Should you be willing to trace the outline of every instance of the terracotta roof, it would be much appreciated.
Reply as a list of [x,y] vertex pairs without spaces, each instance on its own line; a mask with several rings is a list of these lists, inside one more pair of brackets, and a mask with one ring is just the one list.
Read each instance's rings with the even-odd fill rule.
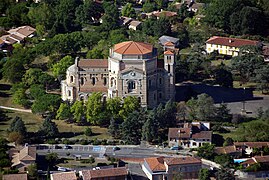
[[180,165],[185,164],[183,165],[188,164],[194,164],[201,163],[201,160],[193,157],[182,157],[178,158],[164,158],[164,162],[168,165]]
[[265,147],[269,147],[269,142],[234,142],[234,145],[237,146],[246,146],[254,148],[254,147],[258,148]]
[[167,51],[165,51],[164,54],[167,55],[174,55],[174,53],[169,50]]
[[164,164],[164,157],[153,157],[151,158],[146,158],[144,159],[147,164],[148,164],[150,168],[153,172],[158,171],[165,171],[166,169],[165,165]]
[[227,46],[234,47],[239,47],[247,45],[251,45],[255,46],[256,45],[260,42],[256,41],[243,39],[233,38],[224,37],[214,36],[212,37],[205,42],[209,44],[214,44]]
[[192,138],[195,139],[211,139],[212,137],[212,131],[202,131],[198,132],[192,133]]
[[29,26],[24,26],[20,28],[17,32],[24,35],[28,37],[29,35],[33,34],[36,30],[33,28]]
[[106,87],[93,87],[89,88],[85,87],[81,87],[80,90],[80,92],[86,92],[84,93],[95,92],[107,92],[108,88]]
[[77,178],[75,172],[62,172],[64,173],[59,173],[51,174],[51,180],[77,180]]
[[108,68],[108,60],[106,59],[81,59],[83,60],[79,60],[78,63],[78,67],[83,68]]
[[8,175],[3,175],[3,180],[27,180],[28,178],[27,179],[27,174],[6,174]]
[[174,46],[175,44],[173,42],[169,41],[164,44],[166,46]]
[[178,16],[177,15],[177,13],[176,12],[168,11],[156,11],[158,12],[154,12],[153,15],[157,17],[163,16],[168,17]]
[[121,54],[128,55],[141,55],[151,53],[153,50],[153,46],[150,44],[141,42],[127,41],[128,42],[123,42],[115,45],[114,48],[114,52]]
[[97,170],[83,170],[82,172],[83,180],[90,180],[92,178],[101,178],[110,177],[127,176],[128,174],[128,172],[126,168],[124,167],[120,167],[118,168],[103,169]]
[[236,150],[236,148],[233,144],[233,146],[217,147],[215,148],[215,152],[218,154],[227,154],[239,152],[240,151]]
[[241,163],[242,164],[247,164],[251,165],[257,163],[269,163],[269,156],[268,155],[266,156],[257,156],[253,157],[250,159]]
[[22,160],[36,160],[36,147],[30,146],[28,146],[24,148],[20,151],[19,155],[19,159]]
[[21,41],[23,40],[23,38],[14,34],[10,34],[12,35],[8,36],[16,40]]

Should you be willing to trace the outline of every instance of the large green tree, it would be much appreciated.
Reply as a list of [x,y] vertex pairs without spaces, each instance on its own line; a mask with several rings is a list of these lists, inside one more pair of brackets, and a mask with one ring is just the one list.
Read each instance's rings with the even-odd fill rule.
[[119,115],[124,119],[126,119],[130,113],[131,113],[138,110],[140,107],[139,101],[138,101],[137,97],[133,96],[129,96],[125,98],[124,97],[124,102],[122,108],[119,112]]
[[72,57],[68,55],[63,58],[57,63],[53,65],[52,70],[54,77],[58,78],[60,80],[65,77],[66,72],[67,68],[71,66],[74,62],[73,58]]
[[74,119],[77,123],[80,123],[84,121],[85,119],[85,107],[82,101],[77,101],[72,105],[71,110],[72,115],[73,113]]
[[27,130],[25,126],[24,122],[23,122],[21,117],[16,116],[13,120],[10,125],[9,131],[12,132],[17,132],[24,136],[28,135],[27,134]]
[[58,110],[57,111],[56,119],[67,119],[71,117],[71,113],[70,106],[69,107],[68,103],[64,103],[66,102],[62,103],[61,104]]
[[44,136],[48,138],[57,137],[55,136],[59,135],[59,131],[57,125],[56,126],[55,122],[52,121],[50,117],[48,117],[42,122],[44,123],[40,126],[39,131],[38,131],[41,136]]
[[127,3],[124,7],[123,5],[121,12],[122,16],[124,16],[134,18],[136,17],[136,13],[134,8],[133,8],[131,3]]

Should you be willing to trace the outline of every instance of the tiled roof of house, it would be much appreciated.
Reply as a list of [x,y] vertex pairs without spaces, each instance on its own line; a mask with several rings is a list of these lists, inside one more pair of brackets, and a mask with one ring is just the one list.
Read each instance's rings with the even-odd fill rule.
[[170,17],[177,16],[177,12],[167,11],[156,11],[158,12],[153,12],[153,15],[157,17],[163,16],[168,17]]
[[51,179],[54,180],[77,180],[77,178],[75,172],[61,172],[63,173],[59,173],[51,174]]
[[117,168],[104,169],[96,170],[84,170],[81,172],[83,177],[83,180],[88,180],[92,178],[101,178],[110,177],[127,176],[128,174],[128,172],[126,168],[124,167],[121,167]]
[[25,37],[27,37],[34,33],[36,30],[33,28],[29,26],[22,26],[17,28],[11,29],[8,31],[10,34],[18,33],[24,36]]
[[257,148],[265,147],[269,147],[269,142],[234,142],[234,145],[237,146],[247,146],[252,148],[256,147]]
[[125,42],[119,43],[114,46],[114,52],[121,54],[128,55],[141,55],[151,53],[153,50],[153,46],[151,44],[140,42],[129,41]]
[[8,37],[10,37],[16,40],[21,41],[23,40],[23,38],[19,36],[15,35],[17,34],[12,34]]
[[36,147],[28,146],[29,147],[25,147],[18,152],[20,153],[15,153],[12,157],[12,166],[14,166],[18,165],[23,161],[35,161],[36,159]]
[[142,23],[139,21],[134,20],[130,22],[130,26],[136,27],[140,25]]
[[168,50],[163,53],[166,55],[174,55],[174,53],[169,50]]
[[3,175],[3,180],[27,180],[28,179],[27,174],[6,174],[8,175]]
[[195,139],[211,139],[212,137],[212,131],[199,131],[201,132],[196,132],[192,134],[192,138]]
[[177,137],[184,138],[190,138],[191,136],[191,128],[169,128],[169,137],[172,138],[179,138]]
[[4,35],[0,37],[5,43],[9,44],[13,44],[19,42],[14,39],[10,38],[10,35]]
[[224,37],[214,36],[212,37],[206,41],[206,43],[211,44],[221,45],[233,47],[239,47],[247,45],[251,45],[256,46],[260,42],[251,40],[243,39],[234,38]]
[[179,40],[180,39],[173,37],[164,35],[159,38],[159,42],[163,45],[167,45],[165,44],[170,42],[174,44],[173,45],[177,43]]
[[167,42],[163,45],[168,46],[174,46],[174,43],[170,41]]
[[266,156],[257,156],[253,157],[250,159],[241,163],[242,164],[246,164],[251,165],[257,163],[269,163],[269,156],[268,155]]
[[168,165],[175,165],[190,164],[194,164],[201,163],[201,160],[194,157],[182,157],[178,158],[164,158],[164,162]]
[[232,146],[218,147],[215,148],[215,152],[218,154],[226,154],[235,153],[239,151],[235,149],[237,148],[233,145]]
[[82,59],[78,61],[78,67],[83,68],[108,68],[108,60],[106,59]]
[[149,167],[153,172],[160,171],[165,171],[166,169],[165,165],[164,164],[164,157],[152,157],[150,158],[146,158],[144,159],[146,163],[147,163]]

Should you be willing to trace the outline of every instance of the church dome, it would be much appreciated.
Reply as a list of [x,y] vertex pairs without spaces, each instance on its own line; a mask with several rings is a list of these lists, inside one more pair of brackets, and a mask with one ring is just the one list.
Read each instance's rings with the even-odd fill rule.
[[120,54],[127,55],[142,55],[150,53],[152,53],[153,49],[153,46],[151,44],[140,42],[129,41],[125,42],[119,43],[115,45],[113,51]]

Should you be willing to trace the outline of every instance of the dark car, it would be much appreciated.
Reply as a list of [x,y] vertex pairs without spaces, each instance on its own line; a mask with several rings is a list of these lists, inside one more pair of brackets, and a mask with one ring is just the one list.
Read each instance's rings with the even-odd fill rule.
[[120,148],[116,146],[114,148],[113,146],[113,151],[121,150],[120,149]]
[[68,145],[64,145],[63,149],[72,149],[72,147]]

